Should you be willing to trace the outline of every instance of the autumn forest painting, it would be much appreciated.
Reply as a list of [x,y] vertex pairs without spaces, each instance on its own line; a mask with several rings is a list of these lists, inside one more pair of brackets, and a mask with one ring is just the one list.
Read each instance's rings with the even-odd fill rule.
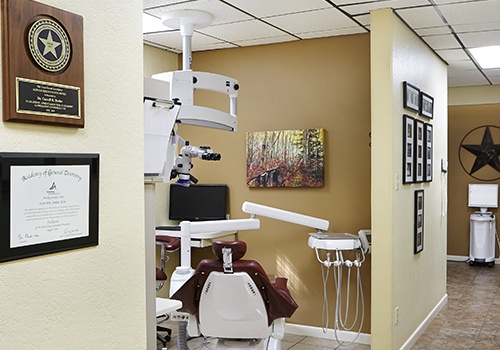
[[246,134],[246,152],[247,186],[252,187],[323,187],[324,183],[324,129],[288,130],[278,131],[250,132]]

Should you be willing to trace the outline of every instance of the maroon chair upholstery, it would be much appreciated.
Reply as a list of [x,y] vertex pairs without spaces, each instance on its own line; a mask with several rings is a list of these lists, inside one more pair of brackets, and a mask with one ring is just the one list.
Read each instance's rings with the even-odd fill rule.
[[195,273],[171,298],[182,301],[183,306],[179,311],[186,312],[198,316],[198,310],[201,293],[206,280],[212,271],[224,272],[223,266],[222,247],[232,247],[232,266],[234,272],[246,272],[253,280],[260,292],[266,306],[268,321],[269,326],[276,319],[284,317],[291,317],[298,306],[292,297],[286,285],[287,283],[287,278],[276,278],[275,282],[271,283],[266,273],[258,262],[251,260],[241,260],[246,251],[246,243],[242,241],[215,241],[212,245],[212,250],[218,259],[206,259],[201,261],[197,267]]

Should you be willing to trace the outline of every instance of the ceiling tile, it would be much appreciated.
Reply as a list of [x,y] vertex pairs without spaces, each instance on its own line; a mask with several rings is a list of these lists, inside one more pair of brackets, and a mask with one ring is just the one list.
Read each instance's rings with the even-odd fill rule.
[[320,31],[300,33],[301,34],[299,36],[303,39],[310,39],[315,38],[335,36],[348,35],[367,33],[364,29],[358,26],[358,27],[343,28]]
[[266,0],[254,0],[250,1],[246,0],[225,0],[226,2],[231,4],[257,17],[268,17],[299,12],[302,12],[320,9],[330,8],[332,6],[323,0],[272,0],[274,1]]
[[446,61],[448,62],[458,60],[468,60],[469,56],[465,53],[463,49],[446,49],[442,50],[436,50],[436,53]]
[[415,29],[416,33],[421,36],[445,35],[451,33],[449,27],[445,26],[436,26],[438,27],[433,27],[421,28]]
[[232,43],[239,45],[240,46],[246,46],[263,45],[275,43],[280,43],[299,40],[299,39],[289,35],[281,35],[283,36],[270,37],[257,39],[241,40],[237,40]]
[[328,9],[313,11],[297,14],[284,15],[265,19],[267,21],[280,28],[288,32],[295,34],[307,33],[311,32],[350,27],[354,27],[356,23],[344,15],[339,11],[333,8]]
[[483,70],[483,71],[490,79],[493,78],[500,78],[500,69],[486,69],[488,70]]
[[484,1],[482,0],[434,0],[434,2],[438,5],[444,4],[457,3],[471,2]]
[[[178,52],[182,52],[182,38],[179,31],[174,32],[167,32],[147,34],[142,37],[146,41],[154,42],[167,48],[174,48]],[[214,38],[204,35],[195,32],[192,37],[192,50],[196,51],[200,49],[200,47],[210,45],[219,44],[222,42]]]
[[397,14],[401,16],[413,29],[433,27],[437,27],[445,25],[445,24],[439,15],[434,8],[429,6],[430,7],[425,7],[410,9],[406,9],[396,10]]
[[226,41],[247,40],[263,38],[280,36],[284,34],[282,31],[264,23],[259,20],[252,20],[226,24],[208,27],[200,30],[199,31],[206,34]]
[[483,1],[476,1],[441,5],[438,7],[450,25],[453,26],[461,24],[473,23],[492,22],[498,21],[500,10],[500,1],[496,0],[487,0]]
[[148,10],[147,13],[161,17],[164,13],[175,10],[197,10],[209,13],[212,17],[212,25],[216,25],[252,19],[252,17],[220,1],[208,0],[196,0],[198,1],[183,2],[159,8]]
[[483,31],[498,30],[500,29],[500,19],[499,21],[491,22],[485,22],[469,24],[457,25],[453,26],[453,28],[456,33],[471,32]]
[[490,80],[493,84],[498,85],[500,84],[500,76],[498,77],[494,77],[490,78]]
[[473,78],[455,78],[449,77],[448,80],[448,87],[457,87],[474,86],[489,85],[489,83],[487,79],[486,79],[481,75]]
[[466,47],[470,48],[474,47],[491,46],[496,45],[500,45],[500,30],[495,31],[469,33],[465,33],[457,34]]
[[363,15],[355,16],[354,18],[363,25],[365,26],[369,26],[370,24],[370,15],[368,14]]
[[460,48],[460,46],[453,36],[447,35],[436,35],[434,36],[430,36],[423,38],[432,48],[436,50],[443,49],[455,49]]
[[474,71],[472,70],[478,69],[477,68],[473,62],[469,59],[469,60],[452,61],[448,62],[449,64],[448,68],[448,72],[453,72],[455,75],[455,72],[460,71],[469,70]]
[[403,1],[399,0],[387,0],[366,2],[356,1],[357,0],[350,1],[342,0],[340,1],[333,1],[338,5],[345,11],[352,15],[358,14],[367,13],[374,9],[388,8],[392,8],[396,9],[417,6],[430,6],[429,0],[407,0]]
[[144,10],[161,6],[170,5],[178,3],[185,3],[191,1],[197,1],[195,0],[143,0],[143,8]]

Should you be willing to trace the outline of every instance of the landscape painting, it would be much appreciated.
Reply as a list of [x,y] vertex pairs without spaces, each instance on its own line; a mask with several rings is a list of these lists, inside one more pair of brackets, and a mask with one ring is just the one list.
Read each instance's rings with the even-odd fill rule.
[[324,129],[319,129],[288,130],[278,131],[252,132],[246,133],[246,153],[247,187],[324,187]]

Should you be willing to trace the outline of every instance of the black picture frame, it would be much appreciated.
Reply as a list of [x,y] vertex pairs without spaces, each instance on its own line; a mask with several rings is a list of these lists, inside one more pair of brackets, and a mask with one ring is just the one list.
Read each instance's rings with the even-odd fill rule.
[[414,182],[418,183],[424,181],[424,147],[424,122],[418,119],[415,119],[414,128],[415,135],[414,138],[414,144],[415,148],[414,153]]
[[1,180],[0,207],[0,262],[9,261],[80,248],[98,245],[99,181],[99,154],[53,153],[20,153],[0,152],[0,176]]
[[430,123],[425,123],[424,126],[424,182],[431,182],[433,178],[433,127]]
[[434,98],[428,94],[422,91],[420,91],[419,98],[419,114],[422,116],[432,119],[433,117],[434,102]]
[[414,195],[414,254],[418,254],[423,250],[424,244],[424,192],[423,188],[418,190],[415,190]]
[[406,109],[411,110],[418,113],[420,109],[420,89],[417,87],[405,81],[404,83],[403,81],[403,107]]
[[412,117],[407,115],[403,115],[403,129],[402,138],[403,142],[402,146],[403,154],[403,184],[414,183],[414,169],[415,163],[414,159],[415,151],[414,138],[415,134],[414,130],[415,126],[415,119]]

